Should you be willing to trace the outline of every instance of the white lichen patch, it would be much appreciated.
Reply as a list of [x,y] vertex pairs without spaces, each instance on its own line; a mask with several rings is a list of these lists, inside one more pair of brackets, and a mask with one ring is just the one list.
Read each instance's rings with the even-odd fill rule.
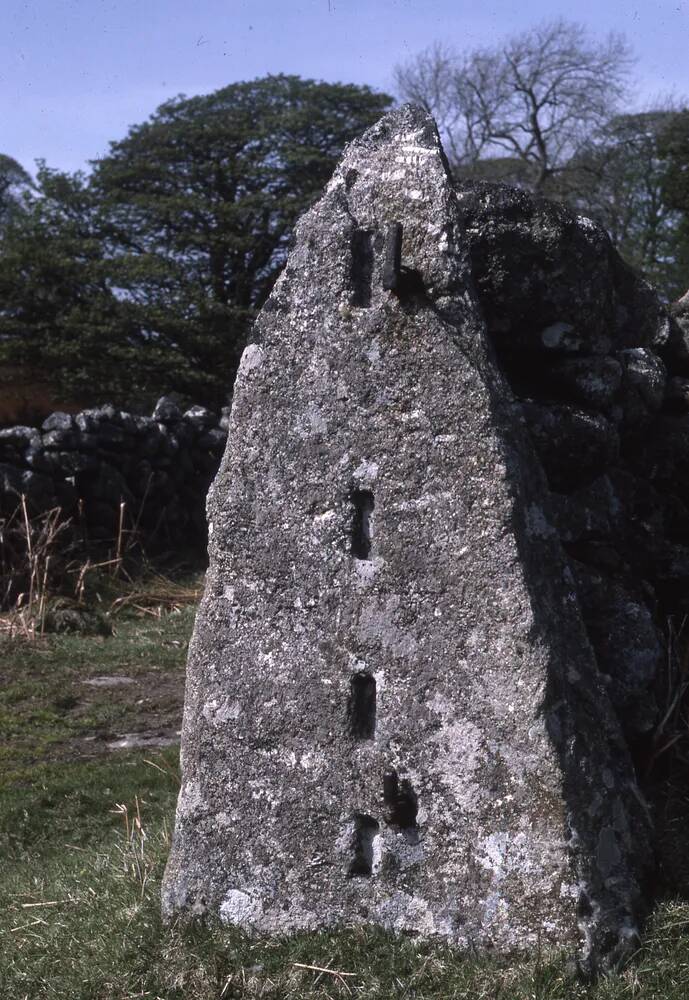
[[220,917],[223,922],[242,927],[251,927],[260,916],[262,910],[260,900],[250,893],[237,889],[230,889],[220,907]]
[[311,402],[299,416],[295,426],[296,433],[303,439],[316,435],[327,433],[327,421],[322,411],[316,403]]
[[244,375],[254,370],[262,365],[265,357],[265,353],[263,348],[257,344],[248,344],[244,350],[241,357],[238,372],[239,374]]
[[572,324],[562,321],[558,321],[544,329],[541,333],[541,340],[544,346],[548,348],[555,349],[559,348],[564,342],[570,339],[574,329]]
[[353,471],[353,477],[355,481],[360,487],[364,487],[373,485],[377,479],[379,472],[379,464],[374,461],[364,459],[357,468]]

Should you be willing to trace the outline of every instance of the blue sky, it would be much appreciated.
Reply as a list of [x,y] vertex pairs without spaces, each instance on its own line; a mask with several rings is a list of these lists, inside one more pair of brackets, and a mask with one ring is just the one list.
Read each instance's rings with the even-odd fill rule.
[[503,37],[526,29],[541,20],[562,16],[580,21],[597,37],[614,30],[625,34],[637,54],[635,107],[645,105],[664,94],[689,95],[689,0],[580,0],[576,6],[556,0],[536,0],[524,5],[510,0],[0,0],[0,151],[15,157],[29,170],[39,156],[55,167],[70,169],[87,167],[87,161],[107,152],[109,140],[123,137],[129,125],[145,120],[162,101],[176,94],[205,93],[235,81],[282,72],[331,81],[366,83],[380,89],[392,89],[392,67],[438,39],[460,48],[491,44]]

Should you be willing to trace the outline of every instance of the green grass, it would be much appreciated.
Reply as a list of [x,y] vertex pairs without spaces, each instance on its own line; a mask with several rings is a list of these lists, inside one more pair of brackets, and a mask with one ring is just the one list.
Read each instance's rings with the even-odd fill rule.
[[[0,639],[0,788],[28,766],[45,760],[97,754],[100,744],[122,733],[163,725],[179,719],[187,644],[193,621],[194,607],[183,607],[162,617],[125,615],[116,618],[114,636],[51,635],[33,641]],[[116,688],[89,686],[88,679],[110,675],[125,676],[134,683]]]
[[[153,808],[146,798],[140,806],[145,839],[135,825],[128,838],[121,814],[115,829],[104,816],[101,834],[80,847],[52,844],[46,853],[36,850],[31,858],[4,867],[0,912],[0,946],[3,958],[1,997],[10,1000],[119,1000],[148,997],[172,1000],[220,1000],[224,998],[364,998],[368,1000],[465,998],[474,1000],[619,1000],[638,997],[647,1000],[685,1000],[689,992],[689,906],[665,906],[655,917],[637,961],[619,976],[611,977],[590,988],[571,981],[564,958],[479,960],[461,955],[444,946],[365,930],[303,935],[281,940],[253,940],[224,928],[163,928],[159,913],[159,887],[168,846],[168,830],[159,813],[171,805],[169,777],[159,773],[162,790]],[[128,804],[130,831],[137,804],[132,799]],[[332,972],[320,973],[299,966],[328,967]],[[115,797],[125,787],[113,782]]]
[[[588,987],[571,979],[565,955],[481,959],[461,954],[445,946],[367,929],[295,936],[289,939],[253,940],[228,928],[164,927],[160,919],[159,896],[179,779],[176,746],[160,751],[114,752],[91,748],[90,736],[126,730],[154,721],[178,719],[184,657],[194,611],[184,608],[155,617],[127,614],[119,620],[114,637],[53,636],[34,643],[5,644],[0,701],[0,857],[0,1000],[229,1000],[233,998],[403,1000],[681,1000],[689,999],[689,905],[664,904],[653,917],[637,959],[622,973]],[[135,698],[128,689],[84,689],[84,678],[111,674],[128,675],[139,682]],[[166,689],[166,697],[138,705],[148,690]],[[322,973],[303,966],[328,968]]]

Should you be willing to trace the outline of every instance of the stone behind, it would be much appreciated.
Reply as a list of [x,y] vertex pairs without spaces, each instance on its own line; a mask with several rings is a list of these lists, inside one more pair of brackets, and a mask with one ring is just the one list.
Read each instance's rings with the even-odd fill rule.
[[[521,258],[557,253],[557,229],[541,248],[529,200],[503,209],[490,192],[455,196],[432,119],[408,106],[390,114],[349,147],[322,199],[301,221],[286,269],[263,310],[237,376],[226,454],[209,498],[210,569],[190,651],[182,746],[183,780],[162,900],[166,916],[209,914],[253,931],[276,932],[364,922],[501,951],[569,942],[589,969],[611,967],[634,946],[650,860],[648,820],[620,723],[620,706],[647,689],[654,670],[655,625],[645,595],[638,597],[638,653],[631,682],[621,659],[603,676],[594,656],[596,602],[592,598],[587,631],[581,611],[605,574],[580,546],[617,531],[618,491],[638,484],[618,462],[626,442],[619,429],[654,411],[662,370],[652,353],[664,334],[646,336],[641,353],[608,359],[610,352],[639,350],[609,283],[655,302],[627,276],[599,272],[609,253],[601,233],[566,223],[592,290],[577,324],[564,309],[569,290],[550,301],[552,275],[539,265],[525,294],[509,286]],[[524,393],[523,411],[496,364],[471,276],[470,249],[485,313],[501,357],[552,355],[559,367],[551,382],[576,394],[572,404]],[[571,561],[561,542],[574,524],[576,555]],[[564,462],[550,444],[556,432],[569,450]],[[529,378],[531,365],[512,365],[511,379]],[[624,635],[624,611],[613,611]],[[621,341],[606,332],[615,321]],[[516,248],[499,242],[520,235]]]

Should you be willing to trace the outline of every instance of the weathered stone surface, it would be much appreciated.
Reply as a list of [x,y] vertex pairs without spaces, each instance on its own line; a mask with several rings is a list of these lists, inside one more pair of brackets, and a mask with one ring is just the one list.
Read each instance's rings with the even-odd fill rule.
[[211,411],[205,407],[196,405],[188,409],[184,414],[184,418],[194,426],[200,429],[205,429],[215,427],[218,422],[216,415]]
[[22,449],[40,444],[41,438],[40,434],[36,428],[23,426],[15,426],[0,430],[0,445],[7,444]]
[[[500,951],[570,941],[588,965],[610,966],[634,944],[647,851],[647,822],[621,732],[586,636],[571,574],[544,504],[547,485],[509,391],[493,362],[471,280],[460,214],[431,119],[405,107],[392,113],[350,147],[322,199],[300,222],[293,251],[244,354],[235,388],[226,455],[209,498],[211,566],[190,652],[183,738],[183,781],[163,896],[165,913],[212,914],[250,930],[274,932],[365,922]],[[577,330],[594,351],[593,332],[577,319]],[[544,325],[560,316],[558,303],[538,320]]]
[[562,203],[548,201],[507,185],[482,182],[465,185],[459,193],[466,219],[473,273],[490,333],[501,353],[528,352],[539,354],[605,354],[614,349],[644,347],[665,351],[671,338],[670,319],[651,286],[620,258],[603,227],[585,217],[576,215]]
[[652,687],[657,673],[662,667],[667,655],[662,639],[647,606],[638,594],[632,594],[615,580],[593,571],[573,561],[579,599],[588,633],[595,651],[599,668],[609,681],[611,699],[625,728],[633,734],[648,732],[657,720],[657,707]]
[[553,525],[557,530],[562,543],[572,543],[604,538],[609,539],[617,536],[621,512],[620,503],[609,477],[604,475],[597,478],[585,487],[570,494],[552,493],[551,498],[551,513]]
[[118,412],[112,404],[105,404],[95,408],[85,410],[75,416],[75,423],[80,430],[87,432],[97,432],[101,423],[115,421]]
[[620,402],[625,422],[630,426],[647,420],[649,415],[660,408],[664,399],[667,374],[662,361],[654,352],[644,348],[634,348],[619,352],[617,358],[623,369]]
[[661,350],[672,374],[689,375],[689,292],[671,306],[670,313],[670,323],[668,340]]
[[72,415],[59,411],[53,413],[45,419],[42,425],[42,431],[47,432],[53,431],[64,432],[71,431],[74,427],[74,418]]

